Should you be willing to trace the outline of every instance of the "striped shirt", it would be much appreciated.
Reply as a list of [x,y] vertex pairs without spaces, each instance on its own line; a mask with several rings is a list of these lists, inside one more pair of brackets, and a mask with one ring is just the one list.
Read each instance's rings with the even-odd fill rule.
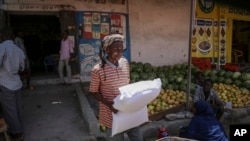
[[60,60],[64,60],[70,58],[70,53],[71,53],[75,52],[73,50],[73,42],[69,37],[65,40],[61,40],[61,47],[59,52],[60,54]]
[[[113,101],[113,100],[116,96],[120,94],[119,87],[129,84],[130,77],[129,74],[129,66],[128,61],[124,58],[123,57],[119,60],[119,64],[118,67],[107,61],[103,68],[102,68],[100,63],[94,66],[91,72],[90,91],[94,93],[98,92],[102,94],[103,98],[107,99],[109,101]],[[100,102],[99,103],[99,122],[103,125],[109,128],[112,128],[112,111],[107,106]]]
[[9,89],[10,90],[17,90],[21,88],[22,86],[22,81],[20,80],[19,71],[23,71],[25,66],[25,57],[24,53],[20,48],[16,46],[12,40],[6,40],[0,44],[0,85],[5,87]]

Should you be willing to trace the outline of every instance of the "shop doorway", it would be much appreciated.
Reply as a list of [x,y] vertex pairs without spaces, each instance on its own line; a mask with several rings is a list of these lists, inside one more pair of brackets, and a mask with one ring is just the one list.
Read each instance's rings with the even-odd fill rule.
[[249,65],[250,61],[250,21],[237,20],[233,20],[233,31],[232,48],[232,63],[239,64],[239,65],[244,64]]
[[[24,44],[25,44],[28,56],[30,58],[32,73],[32,75],[57,75],[57,66],[58,53],[60,48],[61,30],[60,26],[61,27],[59,18],[55,15],[9,15],[9,19],[10,25],[13,29],[15,31],[22,31],[23,33]],[[51,62],[48,62],[51,64],[46,63],[46,58],[47,60],[49,55],[53,58],[49,58]]]

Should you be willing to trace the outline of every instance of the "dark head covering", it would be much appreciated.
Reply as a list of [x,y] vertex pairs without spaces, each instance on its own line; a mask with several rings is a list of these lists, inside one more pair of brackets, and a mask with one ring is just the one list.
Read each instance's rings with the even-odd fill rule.
[[201,141],[228,141],[228,139],[225,133],[224,128],[220,122],[213,116],[213,112],[212,108],[207,101],[198,101],[194,103],[194,105],[196,109],[196,113],[194,117],[192,119],[190,123],[188,129],[187,127],[186,133],[184,133],[183,137],[187,138],[194,139]]

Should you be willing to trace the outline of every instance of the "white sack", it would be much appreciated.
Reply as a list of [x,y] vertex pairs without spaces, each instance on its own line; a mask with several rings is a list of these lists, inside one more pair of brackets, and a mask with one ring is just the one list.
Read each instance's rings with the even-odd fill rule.
[[158,79],[143,81],[141,81],[130,84],[124,86],[119,88],[120,92],[120,96],[119,94],[114,100],[114,108],[118,110],[118,111],[127,112],[134,112],[142,108],[148,104],[156,98],[160,93],[162,84],[160,78],[156,78]]
[[142,124],[150,120],[148,118],[147,108],[146,105],[145,107],[135,112],[127,113],[120,112],[116,113],[117,114],[112,113],[113,117],[112,130],[112,137],[117,134],[141,125]]

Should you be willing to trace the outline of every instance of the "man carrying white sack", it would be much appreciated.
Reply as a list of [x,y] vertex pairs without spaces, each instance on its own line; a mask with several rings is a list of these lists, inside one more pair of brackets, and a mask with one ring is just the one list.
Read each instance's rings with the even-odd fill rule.
[[129,68],[129,64],[127,60],[123,56],[123,52],[125,48],[123,45],[124,40],[124,36],[117,34],[113,34],[105,37],[102,42],[102,46],[100,50],[100,55],[101,61],[96,64],[93,68],[91,72],[91,76],[90,87],[89,91],[99,102],[99,120],[100,124],[107,127],[107,132],[110,137],[108,137],[107,141],[124,141],[123,133],[127,133],[131,141],[143,141],[143,137],[139,127],[132,128],[122,133],[114,135],[115,136],[111,137],[112,120],[112,112],[117,114],[118,110],[113,107],[114,99],[116,96],[120,94],[119,87],[125,86],[125,85],[129,84],[130,79]]

